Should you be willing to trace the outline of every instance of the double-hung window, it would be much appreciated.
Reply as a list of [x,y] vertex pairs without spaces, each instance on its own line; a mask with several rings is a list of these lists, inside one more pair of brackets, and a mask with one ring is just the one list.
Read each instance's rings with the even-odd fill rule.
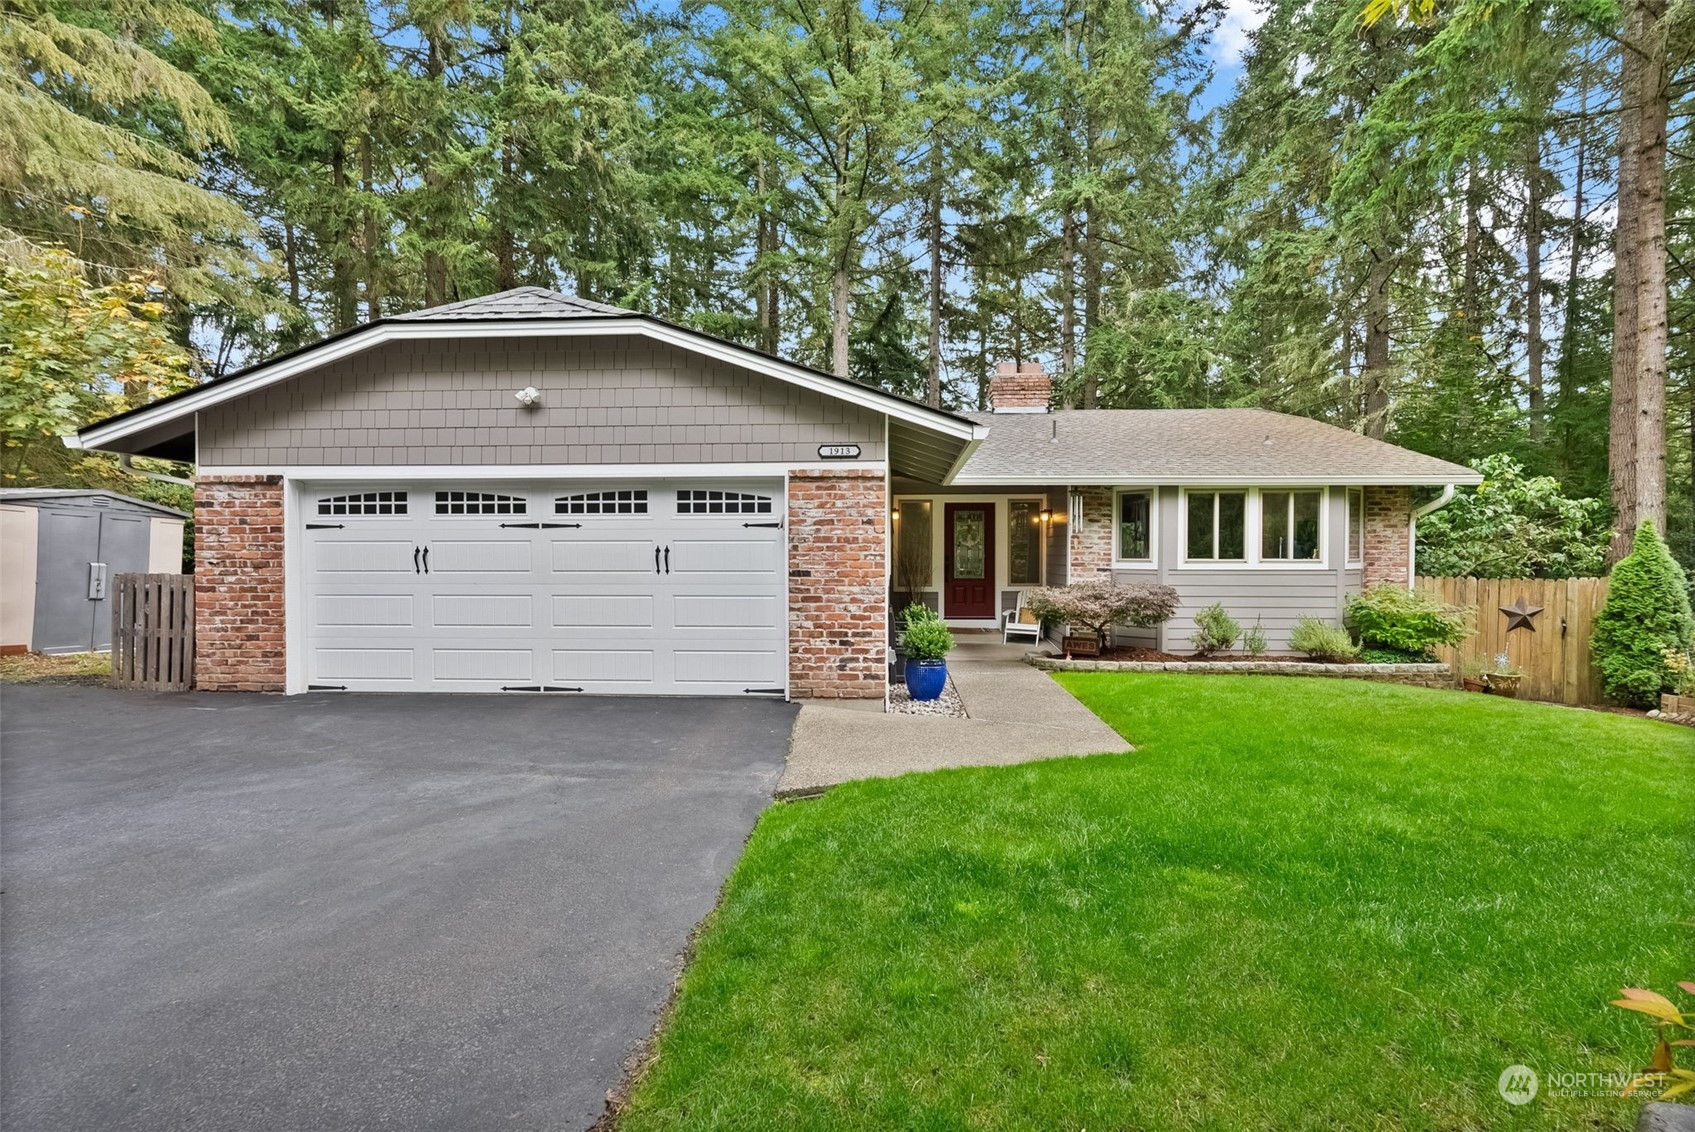
[[1265,490],[1260,493],[1260,560],[1265,561],[1307,561],[1320,559],[1320,514],[1323,495],[1322,490]]
[[1186,560],[1193,562],[1245,562],[1247,557],[1246,522],[1248,496],[1246,491],[1191,491],[1186,494]]

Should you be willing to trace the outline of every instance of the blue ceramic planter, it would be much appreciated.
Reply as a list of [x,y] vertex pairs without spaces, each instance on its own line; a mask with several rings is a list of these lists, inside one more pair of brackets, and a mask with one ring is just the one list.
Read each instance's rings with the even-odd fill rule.
[[947,673],[945,660],[917,660],[909,658],[906,663],[904,678],[906,686],[914,701],[932,701],[938,699],[946,685]]

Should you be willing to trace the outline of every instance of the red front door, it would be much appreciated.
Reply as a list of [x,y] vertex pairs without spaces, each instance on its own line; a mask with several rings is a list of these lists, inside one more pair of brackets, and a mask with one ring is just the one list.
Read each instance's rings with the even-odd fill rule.
[[997,615],[994,545],[995,509],[992,503],[948,503],[945,508],[945,580],[943,615],[948,618],[967,619],[994,619]]

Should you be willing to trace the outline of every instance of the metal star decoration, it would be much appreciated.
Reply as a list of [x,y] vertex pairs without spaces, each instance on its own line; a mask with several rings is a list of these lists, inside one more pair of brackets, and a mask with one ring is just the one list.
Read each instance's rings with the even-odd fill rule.
[[1532,619],[1543,611],[1543,607],[1530,605],[1521,595],[1512,606],[1500,607],[1500,611],[1508,617],[1507,633],[1521,627],[1533,632],[1537,631]]

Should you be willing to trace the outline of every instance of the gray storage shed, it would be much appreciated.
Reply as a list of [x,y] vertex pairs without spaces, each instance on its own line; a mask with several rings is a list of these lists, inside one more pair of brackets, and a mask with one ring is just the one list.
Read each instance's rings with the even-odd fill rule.
[[4,489],[0,491],[0,652],[66,653],[111,648],[111,611],[107,596],[111,577],[119,573],[181,573],[184,526],[189,514],[107,490],[47,489]]

